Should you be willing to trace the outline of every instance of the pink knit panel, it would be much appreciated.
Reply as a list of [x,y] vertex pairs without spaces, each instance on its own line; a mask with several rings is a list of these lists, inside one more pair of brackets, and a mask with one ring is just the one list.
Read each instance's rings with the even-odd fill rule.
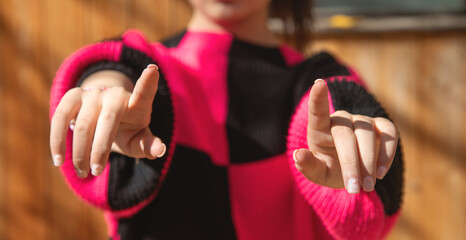
[[210,154],[212,161],[215,165],[224,166],[228,165],[228,149],[225,125],[227,113],[227,83],[226,79],[227,73],[227,53],[232,40],[232,35],[220,33],[187,32],[183,39],[176,48],[169,48],[166,60],[160,62],[160,66],[168,81],[177,105],[175,109],[175,114],[179,120],[176,125],[178,143]]
[[255,162],[244,164],[232,164],[228,169],[228,174],[231,205],[232,214],[238,239],[246,240],[265,239],[276,240],[286,239],[301,240],[318,239],[320,240],[331,239],[330,235],[322,225],[320,220],[315,214],[313,209],[307,202],[294,183],[292,174],[289,169],[286,154],[282,154],[271,158]]
[[294,49],[290,47],[287,45],[281,45],[279,49],[285,59],[286,64],[289,66],[293,66],[303,61],[304,59],[304,57],[298,52]]

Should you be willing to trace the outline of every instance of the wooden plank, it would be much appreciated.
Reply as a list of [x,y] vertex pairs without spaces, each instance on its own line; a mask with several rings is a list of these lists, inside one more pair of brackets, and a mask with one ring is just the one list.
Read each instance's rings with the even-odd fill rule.
[[[46,1],[41,7],[47,14],[47,31],[43,35],[45,39],[48,57],[47,60],[47,71],[49,74],[45,80],[49,88],[56,71],[65,58],[78,49],[93,42],[92,35],[89,29],[93,22],[86,22],[91,18],[93,13],[87,4],[93,1]],[[50,191],[44,196],[50,200],[50,213],[49,223],[50,239],[107,239],[106,226],[103,220],[102,212],[89,206],[78,199],[70,190],[65,183],[62,176],[56,168],[49,164],[48,171],[50,174],[50,179],[48,183],[50,187]],[[43,147],[48,150],[48,132],[47,139]],[[49,89],[45,94],[49,95]]]
[[[6,141],[5,141],[7,137],[6,132],[7,130],[6,111],[7,100],[6,95],[7,82],[4,78],[5,76],[4,74],[6,66],[6,62],[4,59],[4,54],[0,54],[0,239],[5,239],[5,235],[6,215],[6,200],[6,174],[5,170],[6,166],[5,162],[6,156]],[[0,3],[0,50],[2,50],[1,46],[5,46],[7,42],[6,23],[6,17],[3,13],[3,9],[5,9],[5,4],[2,0]]]

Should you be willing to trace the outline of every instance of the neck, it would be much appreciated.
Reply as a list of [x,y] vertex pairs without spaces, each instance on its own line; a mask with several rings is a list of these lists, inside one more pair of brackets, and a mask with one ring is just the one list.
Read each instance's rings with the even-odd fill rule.
[[236,21],[231,21],[217,22],[210,19],[203,14],[197,11],[195,11],[188,25],[188,30],[214,32],[228,32],[242,40],[255,44],[266,46],[275,47],[279,45],[280,41],[275,35],[267,26],[267,16],[257,15],[244,19]]

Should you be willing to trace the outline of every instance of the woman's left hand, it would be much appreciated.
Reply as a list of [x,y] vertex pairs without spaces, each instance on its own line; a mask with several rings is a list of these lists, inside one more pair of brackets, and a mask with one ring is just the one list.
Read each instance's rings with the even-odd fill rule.
[[293,155],[297,169],[308,179],[317,184],[333,188],[341,188],[345,187],[348,193],[358,193],[362,185],[363,191],[373,191],[376,178],[382,179],[391,165],[395,154],[398,140],[398,132],[396,126],[389,120],[385,118],[373,118],[361,115],[355,115],[341,110],[329,115],[328,88],[323,80],[317,79],[310,92],[308,109],[309,113],[307,132],[308,149],[296,149]]

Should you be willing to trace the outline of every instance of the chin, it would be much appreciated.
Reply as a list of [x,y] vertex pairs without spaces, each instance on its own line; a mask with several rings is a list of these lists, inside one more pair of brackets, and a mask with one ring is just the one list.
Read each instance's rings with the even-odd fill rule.
[[215,22],[222,24],[226,24],[233,23],[239,21],[244,20],[253,15],[259,13],[265,9],[268,9],[268,5],[271,0],[190,0],[191,5],[195,10],[199,11]]

